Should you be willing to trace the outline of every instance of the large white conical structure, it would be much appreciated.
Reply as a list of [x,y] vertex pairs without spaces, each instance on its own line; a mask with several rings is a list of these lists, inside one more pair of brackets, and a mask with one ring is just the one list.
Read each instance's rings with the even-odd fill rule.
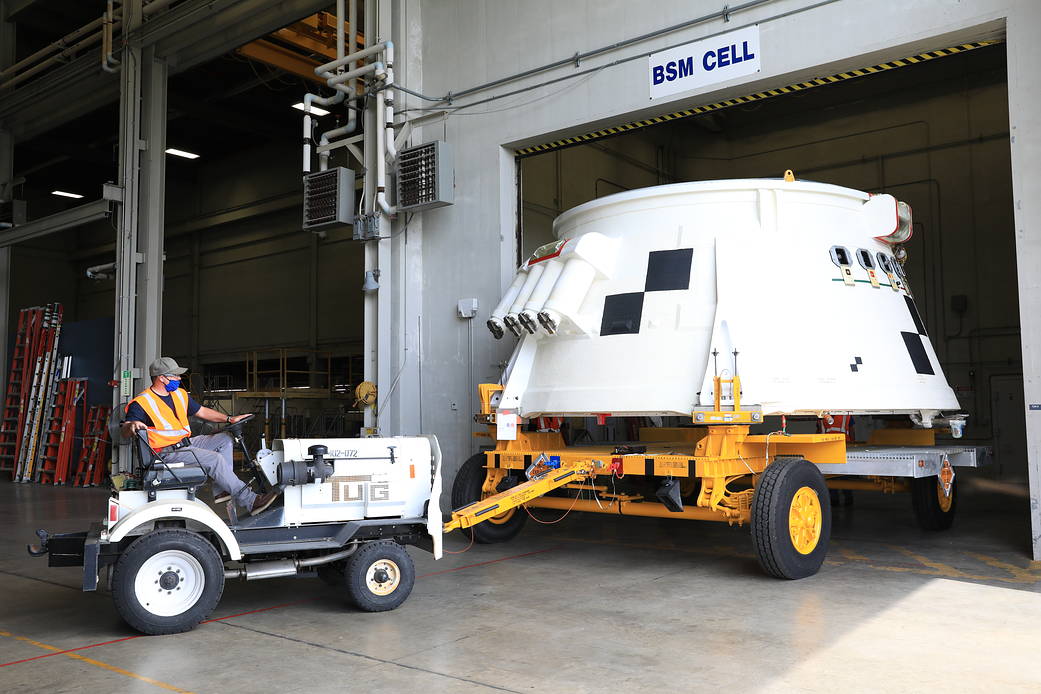
[[888,195],[874,195],[829,184],[777,179],[751,179],[683,183],[631,191],[588,202],[559,216],[553,226],[559,240],[540,249],[524,266],[493,319],[523,337],[510,362],[499,408],[529,417],[543,415],[688,415],[713,403],[713,376],[740,373],[745,405],[761,407],[763,414],[840,412],[920,414],[927,420],[959,405],[944,376],[894,250],[910,231],[910,208]]

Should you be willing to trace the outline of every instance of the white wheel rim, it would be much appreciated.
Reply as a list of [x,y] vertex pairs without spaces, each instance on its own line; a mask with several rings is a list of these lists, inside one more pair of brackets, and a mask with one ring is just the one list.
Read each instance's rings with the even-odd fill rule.
[[387,559],[381,559],[372,563],[366,571],[366,583],[370,591],[374,594],[384,596],[394,592],[400,582],[401,574],[399,567],[394,561]]
[[135,595],[139,603],[144,609],[157,616],[168,617],[180,615],[188,611],[198,602],[205,588],[205,575],[201,563],[193,556],[181,550],[166,550],[158,553],[147,559],[138,571],[135,581]]

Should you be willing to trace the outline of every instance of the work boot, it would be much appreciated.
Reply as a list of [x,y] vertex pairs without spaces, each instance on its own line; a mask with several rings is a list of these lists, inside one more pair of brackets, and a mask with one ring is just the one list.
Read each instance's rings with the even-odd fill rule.
[[227,503],[232,500],[232,495],[226,491],[214,496],[214,504],[222,504]]
[[280,492],[276,490],[256,497],[250,510],[250,515],[257,515],[270,507],[278,497]]

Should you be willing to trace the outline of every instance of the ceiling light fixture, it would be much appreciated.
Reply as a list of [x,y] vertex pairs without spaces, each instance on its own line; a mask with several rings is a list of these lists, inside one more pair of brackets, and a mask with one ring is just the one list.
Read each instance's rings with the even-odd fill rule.
[[53,195],[70,198],[79,199],[84,197],[83,195],[59,190],[55,190],[50,193]]
[[177,149],[173,148],[169,148],[164,151],[168,154],[188,159],[196,159],[200,157],[200,155],[182,150]]
[[[328,115],[330,111],[323,109],[312,104],[310,107],[310,111],[312,115],[323,116]],[[305,103],[301,102],[293,105],[292,108],[302,111],[306,111]]]

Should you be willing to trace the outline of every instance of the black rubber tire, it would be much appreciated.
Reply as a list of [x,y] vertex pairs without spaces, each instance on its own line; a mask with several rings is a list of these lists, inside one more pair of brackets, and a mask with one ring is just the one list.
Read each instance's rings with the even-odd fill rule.
[[[751,530],[755,552],[760,565],[767,574],[781,579],[798,579],[810,576],[818,572],[826,556],[831,530],[831,508],[829,492],[819,468],[807,460],[795,458],[775,459],[762,474],[753,496]],[[816,494],[821,506],[821,528],[818,543],[810,553],[802,554],[793,545],[789,529],[789,517],[792,501],[797,491],[803,487],[810,487]]]
[[[485,464],[486,456],[482,453],[478,453],[468,459],[457,471],[452,490],[452,508],[457,509],[480,500],[486,474]],[[475,543],[490,544],[505,542],[513,539],[521,530],[527,521],[527,513],[521,508],[517,508],[506,523],[483,522],[461,531],[465,534],[472,532]]]
[[939,482],[936,475],[922,478],[912,478],[911,483],[911,497],[915,518],[922,529],[930,531],[938,531],[947,530],[952,526],[957,509],[958,501],[957,477],[952,481],[951,498],[951,507],[945,512],[940,505],[937,490]]
[[[376,612],[393,610],[405,602],[412,590],[415,579],[415,570],[413,561],[404,547],[393,541],[385,540],[366,543],[347,559],[344,573],[347,596],[350,602],[360,609],[367,612]],[[367,581],[367,572],[372,565],[381,560],[390,560],[396,564],[400,574],[396,588],[390,593],[382,596],[369,589]]]
[[[145,634],[156,635],[179,633],[193,629],[214,610],[222,595],[224,584],[224,565],[221,556],[209,541],[197,533],[183,529],[163,528],[146,534],[134,541],[122,554],[115,565],[112,576],[112,595],[116,609],[125,622],[135,629]],[[186,553],[197,559],[203,570],[204,584],[202,593],[191,607],[178,615],[162,616],[152,613],[141,604],[136,595],[135,582],[138,572],[146,561],[158,553],[175,549]]]

